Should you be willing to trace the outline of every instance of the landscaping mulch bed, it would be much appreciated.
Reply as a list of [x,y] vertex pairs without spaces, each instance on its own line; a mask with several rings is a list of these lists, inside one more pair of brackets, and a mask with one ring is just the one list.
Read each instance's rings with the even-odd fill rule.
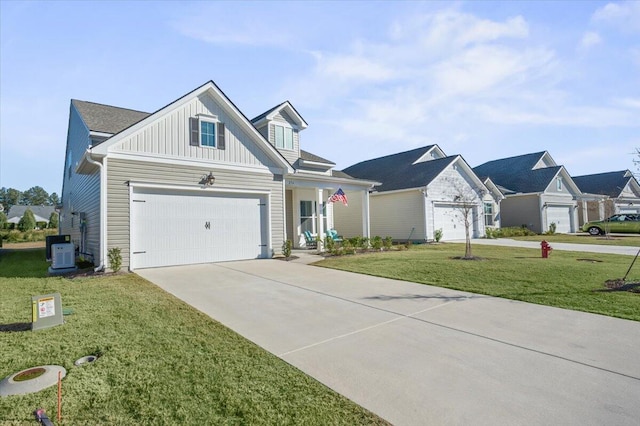
[[640,282],[627,282],[622,279],[613,279],[605,281],[605,287],[608,289],[604,291],[627,291],[640,294]]

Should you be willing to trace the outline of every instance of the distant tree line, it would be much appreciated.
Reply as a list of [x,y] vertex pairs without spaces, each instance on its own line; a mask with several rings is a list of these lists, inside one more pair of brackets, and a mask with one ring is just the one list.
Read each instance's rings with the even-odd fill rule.
[[50,206],[56,206],[60,201],[59,196],[55,192],[49,195],[48,192],[38,185],[25,191],[20,191],[16,189],[4,187],[0,188],[0,203],[4,207],[4,211],[8,212],[11,207],[15,205],[27,205]]

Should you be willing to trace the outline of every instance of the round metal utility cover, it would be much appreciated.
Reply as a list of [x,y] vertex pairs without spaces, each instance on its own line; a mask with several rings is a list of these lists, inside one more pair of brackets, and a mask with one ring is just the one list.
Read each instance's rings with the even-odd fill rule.
[[0,396],[3,397],[13,395],[22,395],[37,392],[57,384],[59,371],[63,379],[66,375],[66,371],[62,366],[52,365],[34,367],[21,371],[4,378],[0,383]]

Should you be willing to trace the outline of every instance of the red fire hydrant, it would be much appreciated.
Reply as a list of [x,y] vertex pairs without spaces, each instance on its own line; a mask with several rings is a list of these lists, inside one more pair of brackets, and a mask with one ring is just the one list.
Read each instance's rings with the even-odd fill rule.
[[552,250],[553,250],[549,243],[544,240],[540,243],[541,247],[542,258],[548,258],[549,255]]

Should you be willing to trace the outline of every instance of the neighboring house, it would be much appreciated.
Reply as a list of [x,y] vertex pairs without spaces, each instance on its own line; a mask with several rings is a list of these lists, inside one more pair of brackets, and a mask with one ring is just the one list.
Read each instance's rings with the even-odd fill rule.
[[524,226],[535,232],[540,233],[548,231],[551,224],[555,222],[556,232],[562,233],[577,232],[578,224],[576,199],[580,194],[580,190],[569,175],[564,166],[558,166],[548,152],[544,151],[491,161],[474,168],[474,172],[483,179],[488,178],[499,188],[505,197],[500,204],[500,227]]
[[[331,171],[331,163],[300,151],[298,132],[307,126],[289,103],[284,103],[256,121],[257,126],[275,130],[273,136],[262,128],[260,132],[211,80],[152,114],[77,100],[71,100],[62,196],[61,234],[70,234],[80,253],[93,260],[98,267],[107,267],[107,253],[112,247],[121,249],[122,266],[129,269],[269,257],[280,252],[284,239],[300,236],[300,227],[308,226],[322,234],[323,228],[333,226],[330,205],[325,212],[315,207],[326,201],[331,192],[341,186],[367,195],[372,183],[358,181]],[[300,207],[291,205],[295,200],[311,202],[297,222],[295,216]],[[314,172],[302,172],[307,161]],[[292,131],[280,131],[275,122]],[[299,160],[301,165],[298,169],[291,164]]]
[[23,216],[27,209],[31,210],[35,217],[36,222],[44,222],[48,223],[50,218],[51,214],[55,212],[55,206],[35,206],[13,205],[9,210],[7,214],[8,223],[18,224]]
[[588,221],[601,220],[617,213],[640,213],[640,185],[630,170],[626,170],[571,177],[583,193],[579,200],[579,219],[581,225]]
[[[370,206],[371,234],[383,237],[389,236],[398,241],[433,241],[435,231],[441,228],[444,240],[457,240],[465,238],[465,227],[462,206],[469,205],[470,232],[472,237],[484,236],[485,229],[485,201],[491,205],[491,218],[490,223],[494,223],[499,199],[494,199],[491,192],[475,174],[461,156],[447,156],[436,144],[412,150],[361,162],[345,169],[345,173],[358,178],[378,181],[382,183],[370,195]],[[357,235],[362,219],[352,211],[338,206],[334,210],[336,224],[340,232],[347,236]]]

